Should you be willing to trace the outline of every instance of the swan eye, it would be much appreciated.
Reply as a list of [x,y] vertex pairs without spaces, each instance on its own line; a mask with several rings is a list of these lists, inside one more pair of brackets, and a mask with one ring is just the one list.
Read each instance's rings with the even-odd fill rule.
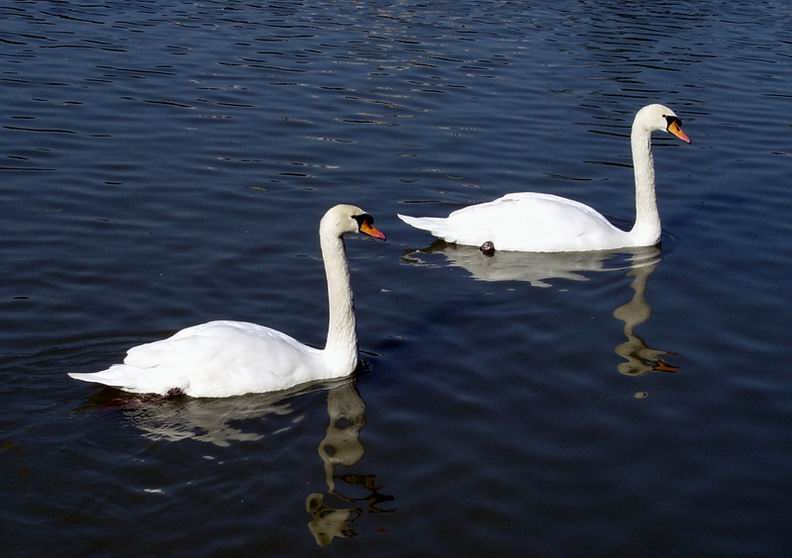
[[373,216],[363,213],[365,214],[355,215],[353,217],[358,224],[358,230],[364,225],[373,225],[374,221]]
[[679,127],[681,128],[682,124],[681,120],[677,117],[676,116],[664,115],[664,117],[667,123],[666,129],[668,130],[675,124]]
[[372,216],[364,213],[364,214],[352,216],[357,221],[358,227],[358,232],[364,235],[382,240],[386,240],[386,235],[373,226],[374,220]]

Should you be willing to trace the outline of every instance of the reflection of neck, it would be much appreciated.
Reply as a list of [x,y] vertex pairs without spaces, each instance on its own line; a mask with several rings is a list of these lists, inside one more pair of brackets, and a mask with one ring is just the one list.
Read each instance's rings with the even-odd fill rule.
[[633,297],[629,302],[613,311],[613,316],[624,322],[624,334],[627,340],[615,348],[615,352],[626,360],[616,367],[620,373],[634,376],[646,374],[652,370],[652,366],[646,362],[644,353],[650,350],[644,341],[633,332],[634,328],[648,320],[651,315],[651,309],[645,300],[644,295],[648,276],[654,269],[656,264],[650,266],[632,269],[628,274],[634,277],[631,286],[634,292]]
[[349,274],[343,241],[340,236],[321,231],[321,246],[327,280],[329,312],[329,321],[327,338],[324,354],[325,361],[333,374],[340,376],[350,374],[357,365],[357,345],[356,326],[353,301]]
[[633,297],[629,302],[618,308],[613,313],[614,317],[624,322],[624,333],[629,338],[634,337],[633,332],[634,328],[648,320],[651,315],[651,308],[645,300],[645,290],[648,277],[654,270],[657,264],[652,264],[647,266],[633,268],[628,274],[633,277],[631,284],[633,292]]
[[332,389],[328,392],[327,407],[329,422],[324,439],[320,442],[318,450],[324,465],[326,481],[329,493],[335,493],[335,465],[351,466],[357,463],[364,456],[364,448],[359,439],[360,432],[365,424],[365,405],[355,388],[354,383],[350,382]]
[[667,354],[665,351],[654,349],[648,346],[642,338],[634,334],[634,328],[648,320],[651,316],[651,308],[645,299],[645,291],[648,278],[658,264],[654,264],[633,268],[628,274],[634,278],[631,284],[634,293],[632,300],[613,311],[613,316],[624,322],[624,334],[627,340],[615,347],[615,352],[626,360],[617,366],[619,372],[626,375],[637,376],[654,371],[675,371],[673,366],[667,364],[660,360],[660,356]]
[[661,231],[660,219],[656,201],[654,165],[651,148],[651,132],[637,118],[632,125],[631,142],[635,181],[636,213],[635,223],[629,234],[633,239],[632,244],[638,246],[647,246],[656,244],[659,240]]

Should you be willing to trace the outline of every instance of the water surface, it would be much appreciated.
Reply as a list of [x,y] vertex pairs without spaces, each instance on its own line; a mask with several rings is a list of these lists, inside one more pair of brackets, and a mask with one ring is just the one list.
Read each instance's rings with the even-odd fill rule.
[[[789,299],[792,127],[792,15],[786,3],[613,2],[535,3],[507,2],[103,2],[16,2],[0,7],[0,188],[3,279],[0,283],[0,531],[7,556],[82,555],[289,556],[662,556],[787,555],[789,547],[792,394]],[[317,227],[324,210],[338,202],[356,203],[375,216],[389,243],[349,239],[363,366],[352,378],[291,393],[210,400],[136,398],[71,380],[65,372],[98,370],[120,360],[127,348],[212,318],[261,322],[315,345],[323,344],[327,315]],[[474,249],[443,245],[396,220],[396,212],[436,216],[513,191],[538,190],[579,199],[626,227],[634,216],[628,130],[635,112],[650,101],[668,104],[680,115],[693,146],[662,136],[654,141],[663,236],[660,249],[566,257],[499,253],[489,260]]]

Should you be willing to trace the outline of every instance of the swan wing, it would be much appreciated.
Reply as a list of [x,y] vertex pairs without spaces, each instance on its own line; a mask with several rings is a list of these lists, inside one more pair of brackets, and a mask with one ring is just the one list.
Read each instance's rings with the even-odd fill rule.
[[243,322],[215,321],[183,329],[169,338],[137,346],[129,350],[123,364],[114,365],[106,370],[91,374],[69,374],[76,379],[104,384],[137,393],[155,393],[164,395],[174,389],[194,397],[222,397],[254,392],[278,391],[324,376],[320,350],[303,345],[288,335],[264,326]]
[[525,192],[508,194],[493,201],[467,207],[453,212],[446,219],[428,218],[400,218],[409,224],[422,228],[447,241],[472,246],[481,246],[484,242],[491,241],[497,250],[552,252],[605,249],[618,247],[626,233],[615,227],[602,215],[587,205],[565,198],[548,194]]

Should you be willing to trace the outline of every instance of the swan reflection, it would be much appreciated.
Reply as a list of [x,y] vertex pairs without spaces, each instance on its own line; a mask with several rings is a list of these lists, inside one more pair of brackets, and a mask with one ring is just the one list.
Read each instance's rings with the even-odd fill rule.
[[[365,405],[354,385],[354,381],[350,380],[330,390],[327,398],[328,426],[324,436],[317,449],[324,466],[327,493],[311,493],[306,500],[306,509],[313,516],[308,526],[318,545],[327,546],[335,538],[349,538],[357,535],[351,524],[365,513],[390,513],[396,510],[386,505],[394,500],[393,496],[380,493],[382,486],[378,485],[376,475],[347,473],[342,475],[337,474],[337,467],[354,467],[362,458],[365,450],[358,436],[365,424]],[[328,503],[331,496],[337,501]]]
[[[396,510],[388,506],[395,498],[382,492],[375,475],[348,471],[338,472],[338,468],[352,468],[360,462],[365,452],[359,435],[365,424],[365,405],[356,388],[354,377],[330,382],[324,382],[292,391],[273,394],[255,394],[225,398],[203,398],[148,396],[133,395],[108,388],[102,389],[91,397],[88,406],[119,408],[146,437],[153,440],[174,442],[189,440],[225,447],[237,442],[255,442],[267,436],[262,432],[262,419],[287,416],[292,413],[291,396],[327,389],[328,426],[317,450],[323,467],[326,491],[309,494],[306,500],[306,508],[311,517],[307,527],[318,545],[327,546],[335,538],[350,538],[357,534],[351,524],[368,513],[390,513]],[[282,432],[301,419],[299,418],[269,434]]]
[[264,438],[264,434],[251,430],[252,426],[260,426],[261,419],[270,416],[284,416],[293,413],[287,398],[291,393],[267,394],[256,394],[224,398],[192,398],[183,396],[169,397],[154,395],[137,395],[119,391],[112,388],[102,388],[89,399],[89,406],[119,408],[135,427],[139,429],[146,438],[156,441],[178,442],[184,440],[203,442],[222,447],[230,446],[232,442],[253,442]]
[[540,253],[534,252],[497,251],[491,256],[485,256],[479,248],[447,243],[439,239],[426,248],[410,251],[403,256],[404,260],[414,265],[433,266],[426,255],[441,254],[446,258],[448,265],[465,269],[477,280],[486,282],[515,281],[527,282],[536,287],[552,287],[550,280],[559,279],[578,281],[587,281],[586,272],[614,271],[644,267],[659,263],[661,256],[660,248],[649,247],[607,251]]
[[656,262],[646,266],[633,268],[626,274],[634,278],[630,285],[634,294],[630,301],[614,310],[613,316],[624,323],[623,333],[626,337],[626,341],[616,346],[615,352],[624,358],[625,362],[620,363],[617,368],[620,373],[632,376],[640,376],[652,372],[659,372],[676,373],[680,368],[665,361],[662,357],[673,353],[651,347],[640,337],[634,334],[633,329],[648,320],[651,316],[651,308],[645,299],[645,293],[647,280],[660,262]]
[[414,265],[433,266],[432,255],[442,253],[448,265],[465,269],[477,280],[486,282],[513,281],[527,282],[536,287],[552,287],[552,280],[562,279],[576,281],[588,281],[588,274],[602,272],[624,272],[633,279],[630,285],[634,295],[630,301],[614,310],[613,316],[623,322],[626,341],[616,346],[614,352],[626,360],[616,367],[621,374],[638,376],[653,372],[677,372],[679,368],[665,361],[663,357],[672,353],[651,347],[640,337],[634,334],[634,328],[647,321],[651,316],[651,307],[645,298],[647,280],[661,262],[661,251],[657,246],[605,251],[548,253],[497,251],[491,256],[485,256],[478,248],[437,241],[427,248],[411,251],[403,256],[404,260]]

